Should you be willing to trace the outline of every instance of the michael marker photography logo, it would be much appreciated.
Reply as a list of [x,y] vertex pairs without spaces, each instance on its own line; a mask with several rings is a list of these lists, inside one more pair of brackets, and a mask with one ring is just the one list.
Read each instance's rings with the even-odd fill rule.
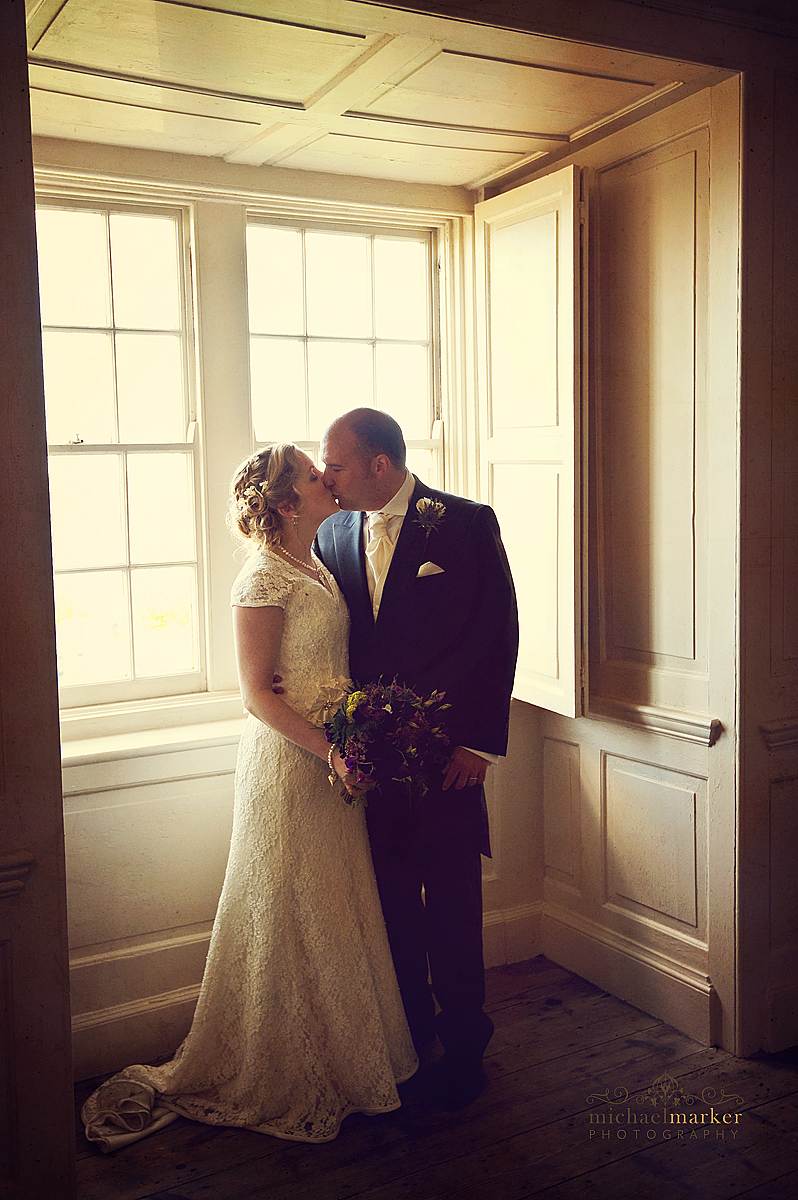
[[631,1096],[625,1087],[616,1087],[611,1096],[609,1088],[604,1093],[593,1093],[587,1097],[587,1104],[594,1106],[589,1115],[589,1138],[598,1142],[614,1140],[693,1142],[711,1140],[735,1142],[740,1131],[742,1096],[706,1086],[698,1095],[686,1091],[679,1082],[666,1072],[661,1075],[644,1091]]

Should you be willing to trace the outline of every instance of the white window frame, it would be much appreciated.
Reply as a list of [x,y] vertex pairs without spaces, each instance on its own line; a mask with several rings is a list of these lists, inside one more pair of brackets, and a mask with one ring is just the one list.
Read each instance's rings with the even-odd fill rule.
[[[205,613],[202,582],[204,574],[204,536],[201,517],[201,466],[196,434],[197,426],[194,313],[192,298],[190,257],[189,213],[185,205],[144,203],[137,201],[122,202],[99,197],[57,197],[42,193],[37,196],[37,209],[58,209],[62,211],[115,213],[176,218],[179,241],[179,259],[178,263],[181,319],[181,350],[186,422],[186,438],[177,442],[128,443],[120,441],[108,443],[48,443],[48,457],[80,457],[93,454],[135,455],[139,453],[180,453],[189,458],[194,498],[194,546],[198,585],[195,637],[197,660],[194,670],[161,677],[144,676],[62,687],[60,697],[61,710],[64,715],[75,709],[205,692],[207,683],[205,644]],[[122,568],[128,575],[132,569],[129,563]]]
[[[430,374],[430,390],[431,400],[430,433],[427,438],[405,437],[407,450],[428,450],[432,452],[432,486],[443,487],[445,471],[443,455],[443,430],[441,388],[440,290],[437,281],[440,274],[437,232],[427,226],[415,227],[393,223],[387,225],[383,222],[356,222],[345,223],[339,220],[300,219],[296,216],[266,217],[250,209],[247,214],[247,227],[259,224],[305,231],[315,229],[333,232],[361,234],[372,237],[381,234],[413,235],[423,234],[427,243],[429,270],[430,302]],[[319,439],[296,439],[296,444],[319,463],[321,446]],[[375,336],[365,338],[354,338],[350,340],[373,343],[381,340]],[[317,339],[313,335],[305,334],[301,338],[308,344]],[[253,448],[261,444],[255,437],[253,428],[252,441]],[[255,334],[254,337],[268,337],[273,335]]]
[[[184,186],[153,180],[107,178],[100,174],[81,174],[45,167],[36,171],[38,203],[79,201],[183,209],[190,238],[191,283],[194,311],[193,369],[196,373],[198,527],[202,530],[200,567],[206,614],[204,637],[207,671],[206,691],[62,709],[62,741],[69,742],[105,739],[112,754],[127,746],[132,753],[145,731],[160,730],[171,743],[179,729],[189,727],[198,738],[225,737],[241,720],[242,710],[235,670],[229,604],[230,587],[241,565],[225,520],[228,483],[236,463],[256,448],[250,413],[246,268],[246,226],[249,219],[312,222],[325,227],[429,230],[435,250],[431,265],[437,276],[434,337],[438,347],[435,387],[436,420],[427,440],[412,444],[439,451],[441,466],[439,485],[465,495],[478,495],[478,448],[473,316],[473,219],[470,213],[279,197],[188,183]],[[315,443],[301,443],[310,452],[318,451]]]

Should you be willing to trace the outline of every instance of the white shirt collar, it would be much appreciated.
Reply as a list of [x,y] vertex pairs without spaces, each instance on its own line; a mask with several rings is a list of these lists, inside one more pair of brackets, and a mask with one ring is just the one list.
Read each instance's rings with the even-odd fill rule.
[[405,478],[400,488],[387,504],[383,505],[380,509],[366,514],[369,519],[379,511],[387,517],[405,517],[408,507],[409,501],[415,486],[415,477],[407,470]]

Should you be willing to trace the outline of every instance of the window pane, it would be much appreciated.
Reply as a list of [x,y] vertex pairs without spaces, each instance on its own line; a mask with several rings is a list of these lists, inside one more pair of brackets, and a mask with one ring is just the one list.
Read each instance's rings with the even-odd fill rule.
[[120,441],[130,443],[182,441],[186,436],[187,424],[184,402],[181,337],[162,334],[117,334],[116,341]]
[[176,330],[180,328],[180,278],[176,219],[168,217],[112,213],[110,219],[114,320],[115,326],[123,328]]
[[252,338],[250,343],[251,357],[251,397],[252,417],[256,440],[263,442],[290,442],[307,438],[305,407],[305,371],[304,342],[295,340],[281,339]]
[[129,678],[131,674],[129,657],[128,610],[124,572],[119,571],[55,576],[57,659],[59,684],[63,686],[97,683]]
[[370,337],[372,333],[369,238],[362,236],[306,231],[307,310],[307,331],[309,335],[319,336]]
[[[193,450],[186,442],[190,407],[181,214],[138,206],[130,212],[57,208],[54,201],[37,213],[41,272],[47,432],[53,450],[49,462],[60,682],[68,687],[63,703],[86,703],[84,688],[97,684],[96,701],[124,696],[136,673],[136,658],[144,675],[157,677],[196,669],[201,657]],[[135,694],[157,694],[164,687],[159,679]],[[178,442],[180,453],[163,445]],[[132,622],[135,581],[136,619]]]
[[194,559],[193,497],[191,487],[188,456],[183,454],[129,454],[127,458],[131,562],[170,562]]
[[193,670],[196,665],[195,570],[189,567],[171,567],[138,570],[131,572],[135,669],[138,676],[162,676]]
[[430,384],[427,348],[414,345],[378,344],[376,348],[377,374],[377,407],[391,414],[402,427],[406,438],[428,438],[430,433]]
[[37,231],[39,258],[39,280],[42,321],[43,325],[63,325],[99,328],[110,325],[110,300],[106,220],[104,214],[94,212],[40,209],[37,213]]
[[123,515],[121,455],[76,454],[51,456],[49,462],[53,558],[56,571],[122,564],[126,558]]
[[50,444],[65,444],[78,439],[86,443],[108,443],[116,441],[113,360],[111,334],[101,332],[43,332],[43,344],[47,437]]
[[434,452],[428,449],[421,449],[407,448],[407,466],[409,470],[428,486],[437,487],[441,486],[438,475]]
[[308,377],[310,424],[310,438],[320,440],[328,425],[336,418],[352,408],[373,405],[373,362],[371,346],[367,344],[318,342],[308,345]]
[[251,225],[247,232],[247,258],[250,332],[263,333],[304,334],[304,318],[301,232],[297,230]]
[[426,243],[402,239],[374,238],[375,268],[375,306],[376,334],[378,338],[426,340],[429,336],[430,321],[429,316],[428,252]]

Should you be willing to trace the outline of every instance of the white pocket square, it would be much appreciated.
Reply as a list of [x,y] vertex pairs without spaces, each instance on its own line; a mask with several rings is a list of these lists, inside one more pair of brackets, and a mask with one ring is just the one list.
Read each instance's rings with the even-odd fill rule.
[[443,568],[430,561],[423,563],[417,573],[417,578],[421,578],[442,573],[444,573]]

